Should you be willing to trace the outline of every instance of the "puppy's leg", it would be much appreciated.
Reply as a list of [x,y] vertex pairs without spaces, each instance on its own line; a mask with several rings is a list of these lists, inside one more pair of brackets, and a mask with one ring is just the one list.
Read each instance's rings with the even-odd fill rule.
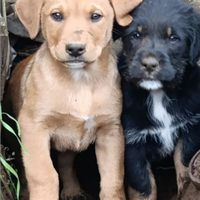
[[100,182],[101,187],[100,198],[102,200],[125,200],[124,188],[123,184],[124,180],[124,139],[122,129],[123,128],[119,125],[112,125],[114,124],[106,126],[106,125],[98,130],[97,134],[97,138],[95,147],[98,165],[101,178],[101,184]]
[[22,114],[19,118],[19,122],[21,126],[21,136],[22,142],[27,150],[29,155],[27,155],[22,149],[22,153],[24,164],[29,189],[30,193],[30,200],[58,200],[58,194],[59,186],[58,175],[53,166],[52,161],[50,157],[50,138],[48,130],[41,128],[41,124],[33,123],[26,115],[22,116]]
[[125,156],[125,168],[126,178],[129,184],[128,193],[129,200],[156,200],[157,198],[157,189],[154,177],[151,171],[150,166],[150,165],[146,159],[145,150],[145,149],[141,147],[136,147],[135,149],[134,145],[126,145]]
[[80,188],[80,186],[76,176],[76,174],[73,168],[74,160],[76,153],[71,151],[67,151],[65,152],[58,152],[58,168],[60,179],[61,180],[63,184],[63,188],[61,192],[61,199],[64,200],[72,199],[80,196],[83,194]]
[[[151,187],[152,185],[151,189],[152,191],[149,196],[145,196],[145,195],[138,192],[131,187],[129,185],[128,192],[128,199],[131,200],[156,200],[157,198],[157,190],[154,177],[152,173],[150,171],[150,175]],[[136,178],[137,180],[137,177]]]
[[186,191],[186,189],[189,183],[189,181],[188,168],[183,165],[182,160],[182,141],[179,141],[177,146],[175,150],[174,158],[174,162],[176,170],[176,176],[177,181],[178,191],[177,199],[182,199],[180,198],[184,195],[184,191]]

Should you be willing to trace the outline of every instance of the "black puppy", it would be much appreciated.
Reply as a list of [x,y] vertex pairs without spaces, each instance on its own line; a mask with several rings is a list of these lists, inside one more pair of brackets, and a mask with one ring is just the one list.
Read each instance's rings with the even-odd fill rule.
[[189,5],[177,0],[143,0],[140,6],[135,9],[131,14],[133,17],[133,22],[127,27],[118,27],[116,32],[121,32],[123,44],[123,54],[119,59],[119,68],[122,78],[122,86],[124,101],[122,119],[126,143],[125,160],[126,172],[129,188],[129,200],[156,200],[156,187],[154,178],[151,169],[152,164],[169,155],[174,155],[175,166],[177,173],[178,194],[180,199],[184,183],[187,179],[187,168],[190,160],[197,150],[200,149],[200,69],[197,64],[200,54],[200,14]]

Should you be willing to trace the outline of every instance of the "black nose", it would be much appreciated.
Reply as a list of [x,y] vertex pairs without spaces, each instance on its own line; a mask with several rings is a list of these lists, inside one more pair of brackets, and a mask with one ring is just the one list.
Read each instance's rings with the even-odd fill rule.
[[159,63],[155,57],[147,57],[143,58],[142,62],[142,66],[146,68],[147,70],[152,71],[159,67]]
[[69,44],[67,45],[66,46],[66,51],[70,56],[77,57],[82,55],[85,51],[85,45],[81,44]]

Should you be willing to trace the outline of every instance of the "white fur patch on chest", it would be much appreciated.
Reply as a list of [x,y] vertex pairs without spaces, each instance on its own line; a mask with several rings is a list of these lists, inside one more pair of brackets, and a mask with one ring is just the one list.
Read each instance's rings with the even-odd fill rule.
[[85,123],[84,128],[85,128],[87,133],[93,133],[96,126],[96,124],[94,120],[94,117],[84,117]]
[[[168,113],[164,104],[163,103],[165,98],[165,104],[170,103],[165,97],[165,93],[164,93],[162,89],[158,89],[160,90],[152,90],[149,95],[147,105],[148,103],[148,108],[150,117],[155,123],[160,124],[155,126],[155,128],[144,129],[140,131],[133,129],[126,131],[126,139],[127,143],[137,143],[141,141],[146,143],[146,139],[149,135],[153,138],[158,142],[162,142],[162,147],[160,150],[161,155],[166,156],[164,155],[169,154],[173,151],[174,147],[174,140],[177,136],[177,129],[178,127],[173,126],[173,116],[172,116]],[[159,141],[156,140],[158,140],[159,137]]]
[[165,93],[161,90],[152,90],[150,93],[150,94],[152,98],[152,117],[159,121],[161,125],[159,132],[160,132],[160,136],[159,136],[163,144],[164,148],[163,150],[169,153],[170,152],[174,149],[174,139],[173,135],[175,130],[174,129],[172,126],[173,117],[169,114],[163,104],[163,99],[165,95]]
[[76,148],[79,149],[85,149],[87,148],[89,144],[93,143],[96,137],[96,124],[94,120],[94,117],[84,117],[85,122],[84,125],[85,133],[84,133],[82,138],[81,140],[77,140]]

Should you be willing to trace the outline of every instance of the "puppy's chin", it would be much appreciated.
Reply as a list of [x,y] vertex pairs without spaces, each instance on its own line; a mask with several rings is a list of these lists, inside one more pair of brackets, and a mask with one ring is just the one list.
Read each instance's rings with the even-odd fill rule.
[[163,85],[160,81],[156,80],[142,80],[138,82],[138,85],[142,88],[148,90],[157,90],[162,88],[163,86]]

